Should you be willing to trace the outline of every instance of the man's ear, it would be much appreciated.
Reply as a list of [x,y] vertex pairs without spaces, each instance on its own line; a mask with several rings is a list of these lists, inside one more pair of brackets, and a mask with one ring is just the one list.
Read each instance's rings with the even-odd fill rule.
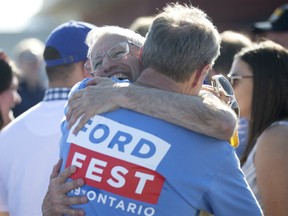
[[194,88],[200,85],[202,86],[204,80],[206,76],[210,69],[211,65],[210,64],[206,64],[208,65],[205,65],[197,69],[192,76],[194,76],[194,80],[192,84],[192,88]]
[[210,64],[205,65],[202,69],[202,73],[205,73],[203,74],[204,78],[205,78],[211,69],[212,68]]

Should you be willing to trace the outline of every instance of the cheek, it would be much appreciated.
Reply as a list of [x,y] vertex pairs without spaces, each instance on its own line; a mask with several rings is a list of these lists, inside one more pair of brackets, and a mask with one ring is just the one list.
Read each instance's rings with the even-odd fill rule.
[[19,100],[19,96],[20,97],[16,90],[10,90],[7,94],[7,101],[8,101],[10,105],[14,105],[18,102],[16,101]]
[[130,68],[133,80],[133,82],[138,78],[141,72],[142,68],[142,66],[138,59],[134,58],[133,59],[129,59],[129,61],[127,63],[128,67]]
[[14,104],[13,96],[13,92],[11,91],[6,91],[2,93],[0,97],[0,101],[2,105],[2,108],[5,110],[10,110],[10,109]]
[[249,118],[251,110],[251,104],[252,94],[252,90],[251,86],[243,86],[239,85],[234,88],[235,95],[239,105],[240,109],[240,113],[241,117],[244,117]]

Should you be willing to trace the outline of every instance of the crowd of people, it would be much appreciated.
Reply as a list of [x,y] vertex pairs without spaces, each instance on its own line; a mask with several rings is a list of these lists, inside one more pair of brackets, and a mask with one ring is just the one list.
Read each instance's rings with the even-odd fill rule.
[[[16,62],[12,61],[4,52],[0,52],[0,216],[19,216],[42,215],[46,216],[69,215],[221,215],[266,215],[286,215],[288,211],[288,63],[288,3],[276,9],[267,21],[253,23],[253,38],[243,32],[230,30],[219,33],[208,15],[200,9],[187,4],[169,3],[153,17],[141,17],[131,24],[130,29],[116,26],[97,26],[83,21],[68,21],[55,28],[48,36],[44,44],[34,38],[25,39],[15,46]],[[214,75],[221,75],[220,89],[210,85]],[[238,101],[240,113],[233,110],[231,98]],[[230,140],[236,133],[240,138],[236,147]],[[46,75],[41,68],[44,64]]]

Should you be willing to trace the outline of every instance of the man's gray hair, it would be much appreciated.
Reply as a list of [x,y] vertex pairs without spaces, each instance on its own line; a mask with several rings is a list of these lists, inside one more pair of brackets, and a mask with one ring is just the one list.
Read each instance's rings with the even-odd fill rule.
[[199,9],[192,6],[182,5],[178,3],[171,3],[166,6],[161,13],[156,16],[146,37],[145,43],[143,47],[142,60],[144,68],[151,67],[179,82],[183,82],[192,75],[195,70],[208,64],[212,65],[219,54],[220,46],[220,37],[216,28],[212,23],[206,13]]
[[90,57],[93,50],[96,42],[104,36],[107,35],[118,35],[131,42],[135,44],[137,46],[141,48],[145,40],[146,39],[139,34],[129,29],[124,28],[117,26],[104,26],[102,27],[97,27],[93,29],[89,32],[85,41],[89,48],[87,56],[88,58]]

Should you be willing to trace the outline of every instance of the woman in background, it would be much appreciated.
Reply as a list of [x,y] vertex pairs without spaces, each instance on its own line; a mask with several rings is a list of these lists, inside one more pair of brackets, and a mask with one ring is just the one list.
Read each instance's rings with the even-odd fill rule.
[[18,85],[18,79],[16,74],[12,69],[8,62],[10,62],[9,61],[6,55],[2,52],[0,54],[0,130],[1,130],[9,123],[14,119],[12,108],[14,108],[17,103],[18,105],[21,101],[21,98],[17,91]]
[[235,94],[239,104],[241,112],[241,117],[246,117],[249,121],[249,129],[248,144],[242,158],[243,170],[247,178],[247,180],[263,209],[266,216],[282,216],[287,215],[288,211],[288,51],[281,46],[271,41],[265,41],[247,48],[242,49],[235,57],[230,72],[228,76],[234,88]]

